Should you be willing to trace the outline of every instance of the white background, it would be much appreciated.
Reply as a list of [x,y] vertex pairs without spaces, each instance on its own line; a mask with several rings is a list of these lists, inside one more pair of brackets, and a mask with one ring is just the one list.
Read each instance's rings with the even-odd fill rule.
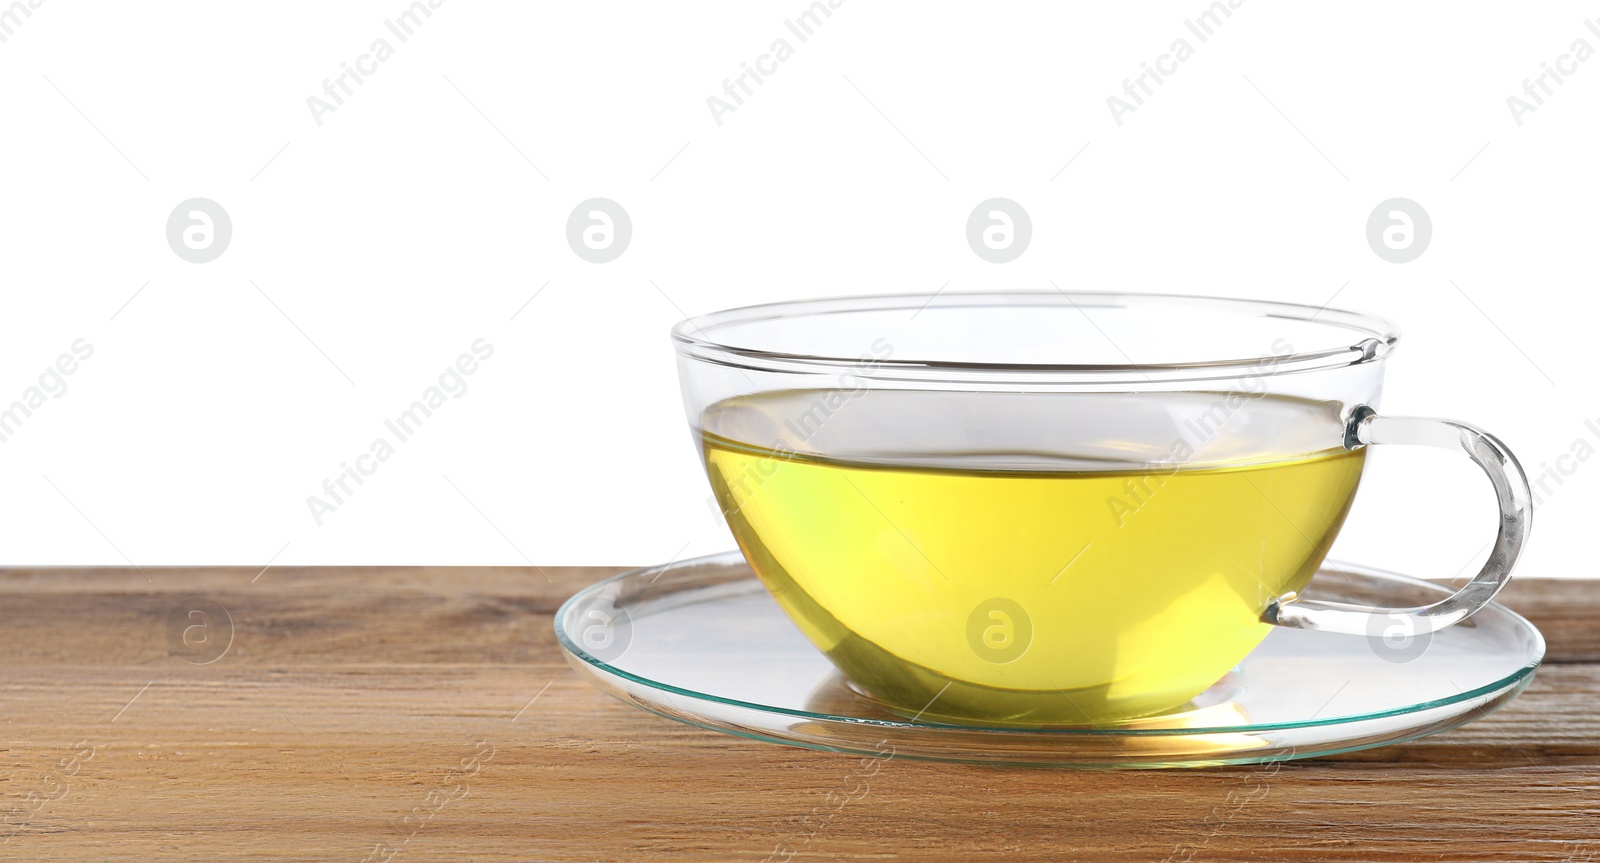
[[[1244,4],[1203,44],[1183,27],[1205,4],[844,4],[803,44],[782,26],[804,3],[550,4],[450,0],[402,44],[383,27],[404,3],[127,3],[48,0],[0,42],[0,404],[19,397],[77,337],[95,346],[68,385],[0,445],[0,558],[9,563],[241,563],[643,564],[732,546],[711,510],[681,410],[667,330],[681,315],[779,299],[872,292],[1050,287],[1238,295],[1358,308],[1397,320],[1405,335],[1389,366],[1386,411],[1467,419],[1501,435],[1537,475],[1600,418],[1594,376],[1598,59],[1587,61],[1518,126],[1505,101],[1589,32],[1595,4]],[[1336,556],[1435,577],[1462,572],[1494,530],[1490,489],[1468,462],[1429,452],[1378,452]],[[446,406],[319,528],[305,503],[480,336],[496,351]],[[1540,508],[1523,575],[1595,575],[1590,544],[1600,507],[1600,459],[1582,464]],[[993,195],[1018,200],[1033,217],[1033,245],[1012,264],[982,262],[963,239],[968,211]],[[198,195],[222,203],[234,223],[232,245],[206,265],[181,261],[165,243],[165,221],[178,202]],[[633,244],[609,264],[580,261],[564,240],[568,212],[595,195],[618,200],[632,216]],[[1418,261],[1383,262],[1364,241],[1368,212],[1395,195],[1415,199],[1431,213],[1435,236]],[[705,100],[783,36],[795,54],[719,127]],[[1119,127],[1105,100],[1183,36],[1195,54]],[[395,54],[318,126],[306,101],[382,36]]]

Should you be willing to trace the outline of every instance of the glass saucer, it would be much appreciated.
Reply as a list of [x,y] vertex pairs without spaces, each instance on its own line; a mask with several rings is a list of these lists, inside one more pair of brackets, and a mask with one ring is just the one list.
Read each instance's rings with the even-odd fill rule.
[[[906,720],[856,693],[788,620],[736,550],[626,573],[585,588],[566,601],[555,617],[556,635],[571,667],[605,693],[669,718],[737,736],[827,751],[959,762],[1095,767],[1161,767],[1256,763],[1339,753],[1408,740],[1465,724],[1509,702],[1529,684],[1546,648],[1541,634],[1525,619],[1495,602],[1451,628],[1404,643],[1301,630],[1275,629],[1258,648],[1215,685],[1176,712],[1099,726],[981,727]],[[1327,562],[1304,593],[1325,600],[1392,606],[1430,603],[1451,593],[1439,585],[1370,568]]]

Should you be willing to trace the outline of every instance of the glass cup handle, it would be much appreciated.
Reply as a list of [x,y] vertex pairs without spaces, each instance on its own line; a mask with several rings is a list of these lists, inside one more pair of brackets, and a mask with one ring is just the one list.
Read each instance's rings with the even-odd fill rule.
[[1467,424],[1438,419],[1378,416],[1371,407],[1363,405],[1354,410],[1346,430],[1344,445],[1350,451],[1368,445],[1399,444],[1431,446],[1462,453],[1474,461],[1491,479],[1500,509],[1500,525],[1493,549],[1479,574],[1452,596],[1430,605],[1406,608],[1383,608],[1297,598],[1293,593],[1273,600],[1263,614],[1262,621],[1283,627],[1363,635],[1382,632],[1395,623],[1406,622],[1408,631],[1418,635],[1434,632],[1464,620],[1489,602],[1508,581],[1516,561],[1526,543],[1531,527],[1531,488],[1519,463],[1503,443],[1493,436]]

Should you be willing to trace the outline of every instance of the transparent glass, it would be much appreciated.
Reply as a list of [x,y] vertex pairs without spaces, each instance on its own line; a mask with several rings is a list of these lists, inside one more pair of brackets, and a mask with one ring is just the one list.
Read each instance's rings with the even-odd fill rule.
[[[669,718],[740,737],[870,757],[1074,767],[1172,767],[1269,762],[1339,753],[1409,740],[1468,723],[1509,702],[1528,686],[1545,652],[1544,640],[1529,622],[1497,603],[1489,603],[1470,623],[1404,643],[1278,628],[1237,667],[1179,709],[1157,716],[1084,726],[975,725],[899,715],[857,695],[824,656],[793,627],[737,550],[630,572],[587,587],[568,600],[555,615],[555,632],[565,657],[579,675],[615,698]],[[1446,587],[1368,568],[1329,563],[1313,579],[1309,590],[1320,598],[1355,603],[1401,600],[1425,605],[1450,594]]]
[[[754,306],[684,320],[673,331],[685,409],[719,504],[750,566],[799,630],[839,668],[857,692],[893,712],[951,722],[1027,726],[1114,722],[1176,710],[1220,679],[1277,627],[1379,637],[1416,637],[1457,623],[1486,605],[1509,577],[1530,528],[1530,492],[1514,456],[1494,437],[1462,423],[1378,415],[1384,363],[1399,337],[1392,324],[1369,315],[1283,303],[1158,295],[1012,292],[858,297]],[[1426,604],[1392,607],[1303,596],[1354,500],[1368,446],[1391,443],[1438,446],[1467,455],[1490,477],[1503,515],[1494,548],[1482,571],[1462,590]]]

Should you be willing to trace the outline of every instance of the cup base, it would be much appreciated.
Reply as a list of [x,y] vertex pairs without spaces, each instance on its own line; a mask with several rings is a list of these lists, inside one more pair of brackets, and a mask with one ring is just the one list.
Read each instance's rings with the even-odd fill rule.
[[1100,727],[1126,721],[1181,712],[1196,708],[1194,699],[1201,693],[1186,693],[1181,697],[1143,696],[1136,700],[1111,698],[1112,687],[1106,686],[1051,693],[1005,690],[951,681],[933,688],[933,695],[919,708],[906,707],[877,697],[865,687],[841,676],[840,684],[856,697],[885,712],[906,720],[980,727],[1046,728],[1055,727]]

